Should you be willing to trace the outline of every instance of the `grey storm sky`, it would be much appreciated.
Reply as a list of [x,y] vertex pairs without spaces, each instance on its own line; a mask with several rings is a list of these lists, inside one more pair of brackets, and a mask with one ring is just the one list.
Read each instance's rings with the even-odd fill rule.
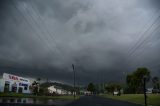
[[159,18],[160,12],[160,3],[156,0],[1,0],[0,3],[0,74],[4,72],[37,78],[37,77],[71,83],[73,78],[73,74],[71,64],[75,64],[77,79],[77,83],[82,83],[108,81],[124,81],[125,77],[125,74],[132,72],[138,67],[146,67],[150,69],[153,75],[160,75],[160,55],[159,57],[160,51],[159,47],[160,45],[160,38],[159,34],[160,28]]

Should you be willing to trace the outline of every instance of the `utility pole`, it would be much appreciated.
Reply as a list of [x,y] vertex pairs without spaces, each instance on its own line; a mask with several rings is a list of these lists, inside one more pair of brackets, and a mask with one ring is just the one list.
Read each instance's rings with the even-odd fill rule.
[[74,91],[73,89],[74,99],[75,101],[75,68],[73,63],[72,65],[74,77],[74,82],[73,80],[74,86]]
[[144,85],[143,84],[144,88],[144,96],[145,102],[145,106],[147,106],[147,101],[146,88],[146,81],[147,77],[145,75],[143,79]]

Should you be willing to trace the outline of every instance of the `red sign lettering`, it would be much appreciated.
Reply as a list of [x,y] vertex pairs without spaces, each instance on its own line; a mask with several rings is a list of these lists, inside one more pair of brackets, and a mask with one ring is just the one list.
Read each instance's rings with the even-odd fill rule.
[[18,80],[18,77],[9,75],[9,79],[16,80]]

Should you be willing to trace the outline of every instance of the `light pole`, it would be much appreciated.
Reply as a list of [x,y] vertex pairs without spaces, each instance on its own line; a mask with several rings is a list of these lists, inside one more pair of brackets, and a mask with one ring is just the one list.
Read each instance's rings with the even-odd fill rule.
[[74,101],[75,99],[75,68],[73,63],[72,65],[74,77],[74,83],[73,81],[74,85],[74,89],[73,91],[74,97]]
[[143,79],[143,84],[144,82],[143,86],[144,90],[144,94],[145,106],[147,106],[147,101],[146,88],[146,82],[147,76],[144,76]]

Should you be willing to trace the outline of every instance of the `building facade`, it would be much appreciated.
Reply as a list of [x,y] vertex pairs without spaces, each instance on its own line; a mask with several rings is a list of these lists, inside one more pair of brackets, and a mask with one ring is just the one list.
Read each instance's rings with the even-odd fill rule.
[[5,73],[3,73],[3,76],[1,80],[0,78],[0,92],[8,92],[23,93],[31,93],[30,89],[29,89],[31,84],[29,79],[28,79],[14,75]]
[[60,87],[55,86],[52,86],[48,87],[48,89],[49,93],[53,94],[54,92],[54,94],[63,95],[69,95],[73,94],[69,91],[67,91],[65,90],[60,88]]

